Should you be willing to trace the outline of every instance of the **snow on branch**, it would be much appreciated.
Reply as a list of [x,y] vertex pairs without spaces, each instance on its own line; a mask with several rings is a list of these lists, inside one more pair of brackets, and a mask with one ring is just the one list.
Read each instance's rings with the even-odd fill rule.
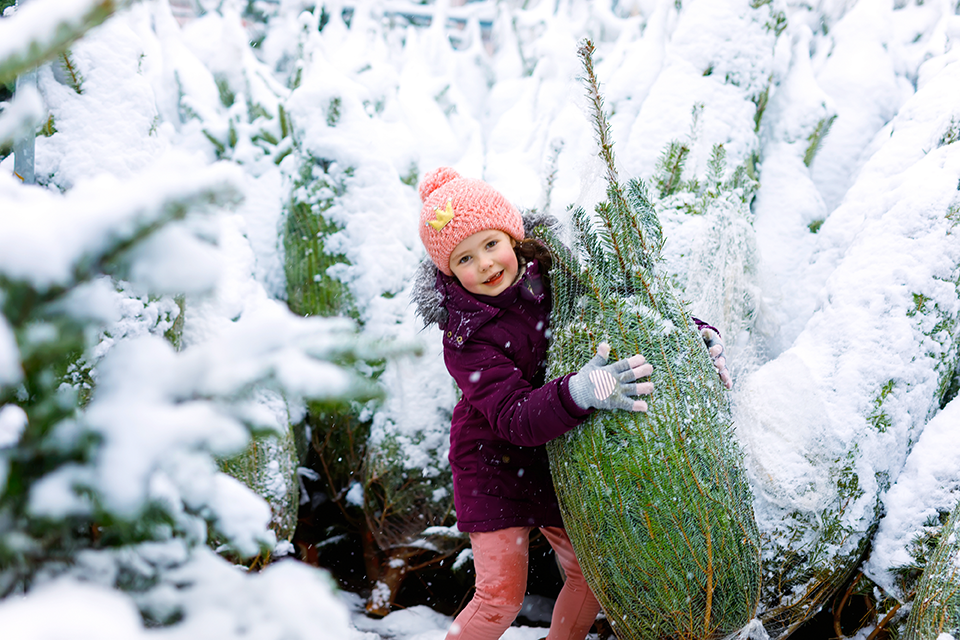
[[180,154],[170,154],[132,180],[123,183],[106,174],[80,184],[66,195],[42,189],[22,189],[13,177],[0,176],[0,244],[0,280],[28,283],[40,290],[67,287],[85,278],[82,273],[110,259],[170,221],[183,218],[192,207],[206,203],[223,203],[238,200],[240,191],[240,171],[227,163],[185,169],[194,163]]
[[34,0],[17,11],[13,18],[0,21],[0,85],[11,82],[20,74],[52,58],[91,29],[97,26],[118,10],[130,4],[132,0]]
[[27,86],[18,90],[17,95],[0,113],[0,149],[13,143],[17,138],[34,129],[38,126],[45,114],[40,96],[35,88]]

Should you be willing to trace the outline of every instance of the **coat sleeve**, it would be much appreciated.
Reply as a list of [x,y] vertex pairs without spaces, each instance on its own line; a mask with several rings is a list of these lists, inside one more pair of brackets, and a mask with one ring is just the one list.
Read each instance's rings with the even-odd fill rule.
[[711,329],[719,336],[721,335],[718,329],[707,323],[695,317],[691,317],[697,328],[698,332],[703,330],[705,328]]
[[484,416],[497,435],[514,444],[522,446],[539,446],[578,426],[593,411],[580,409],[573,401],[568,388],[570,374],[550,381],[536,389],[524,379],[521,372],[507,354],[499,348],[481,341],[471,340],[460,349],[445,349],[444,359],[448,369],[460,388],[464,399]]

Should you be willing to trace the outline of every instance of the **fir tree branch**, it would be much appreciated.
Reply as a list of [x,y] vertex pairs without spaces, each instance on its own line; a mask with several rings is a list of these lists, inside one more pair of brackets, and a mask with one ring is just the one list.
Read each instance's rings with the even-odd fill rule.
[[[86,5],[79,10],[75,7],[65,7],[57,0],[37,0],[20,9],[12,18],[0,21],[0,86],[11,82],[21,74],[55,57],[65,51],[67,47],[91,29],[101,24],[118,10],[131,4],[133,0],[87,0]],[[43,27],[33,27],[27,38],[27,47],[22,46],[23,38],[21,33],[24,29],[41,23]],[[43,14],[61,14],[54,18],[37,19]]]
[[619,178],[615,166],[613,152],[613,145],[610,134],[610,128],[603,111],[603,100],[599,90],[599,83],[595,74],[593,63],[593,55],[595,48],[591,40],[586,38],[581,41],[578,51],[586,74],[585,81],[588,97],[594,112],[596,130],[600,147],[600,155],[606,166],[608,183],[612,186],[619,185]]
[[[610,124],[604,112],[603,101],[593,63],[594,44],[588,37],[580,41],[578,50],[584,69],[585,75],[582,79],[586,85],[587,93],[592,109],[600,157],[606,167],[607,187],[611,215],[605,217],[598,208],[609,233],[613,249],[624,275],[632,274],[636,261],[649,266],[652,262],[651,248],[647,241],[647,235],[637,216],[638,211],[634,211],[625,197],[616,167]],[[635,255],[638,248],[640,255]]]
[[[594,69],[592,58],[595,48],[591,40],[584,38],[580,43],[578,54],[581,58],[585,73],[584,81],[587,89],[587,94],[593,110],[595,128],[600,149],[600,156],[604,163],[607,171],[608,195],[614,208],[620,210],[624,203],[617,173],[615,166],[609,124],[603,112],[603,101],[599,89],[599,84]],[[609,216],[601,216],[607,228],[614,253],[617,257],[622,273],[628,273],[628,267],[621,250],[620,243]]]
[[63,69],[69,77],[70,87],[78,94],[82,94],[82,90],[83,78],[72,59],[71,55],[68,51],[64,51],[59,56]]

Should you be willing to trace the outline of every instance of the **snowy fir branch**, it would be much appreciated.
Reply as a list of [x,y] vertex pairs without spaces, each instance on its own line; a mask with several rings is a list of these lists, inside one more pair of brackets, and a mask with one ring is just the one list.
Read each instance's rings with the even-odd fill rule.
[[17,11],[12,18],[0,21],[0,85],[9,83],[22,73],[55,57],[90,30],[104,22],[117,11],[131,4],[129,0],[84,0],[73,2],[62,2],[58,0],[33,0]]

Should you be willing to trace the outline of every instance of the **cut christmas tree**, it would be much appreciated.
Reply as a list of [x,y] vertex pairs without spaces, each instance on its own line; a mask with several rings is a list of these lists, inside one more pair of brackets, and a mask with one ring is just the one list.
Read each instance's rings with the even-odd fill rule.
[[908,619],[906,632],[904,636],[905,640],[935,640],[943,634],[950,634],[955,637],[960,633],[960,503],[954,509],[947,523],[942,530],[940,541],[919,582],[917,593]]
[[[399,162],[404,171],[401,176],[389,155],[396,126],[389,115],[396,99],[391,90],[380,97],[362,79],[395,73],[380,61],[369,39],[384,28],[363,11],[354,12],[349,29],[337,12],[329,13],[319,7],[300,16],[314,26],[301,32],[298,48],[311,52],[299,69],[290,99],[286,103],[291,125],[292,152],[281,165],[292,186],[284,233],[288,305],[299,315],[351,316],[367,335],[412,347],[422,345],[407,292],[422,256],[415,228],[400,212],[418,210],[416,163]],[[409,354],[405,358],[366,363],[367,376],[381,388],[394,391],[377,401],[336,408],[309,406],[307,419],[318,464],[315,468],[326,485],[324,492],[339,508],[348,532],[360,537],[369,589],[366,611],[371,617],[388,615],[405,580],[424,569],[434,570],[463,546],[467,538],[454,529],[452,480],[447,455],[450,410],[455,402],[452,382],[435,353]],[[353,71],[368,62],[372,72],[357,80]]]
[[[219,159],[234,162],[259,178],[289,154],[292,146],[289,123],[283,106],[289,91],[272,78],[268,68],[256,58],[248,44],[249,36],[240,15],[225,6],[204,13],[203,18],[187,25],[181,33],[192,54],[173,61],[173,73],[178,95],[175,113],[179,127],[199,127],[211,147],[209,151]],[[219,461],[222,470],[242,482],[267,501],[271,509],[271,526],[280,544],[289,543],[295,531],[299,501],[299,487],[296,474],[303,453],[296,448],[298,436],[283,399],[271,393],[260,392],[257,401],[267,415],[272,415],[271,428],[257,432],[244,451],[233,457]],[[170,5],[175,18],[197,17],[193,1]],[[222,48],[207,48],[206,43],[215,36],[222,44]],[[164,29],[181,31],[168,22]],[[223,55],[223,48],[233,51],[236,55]],[[261,197],[269,198],[264,189]]]
[[739,631],[755,617],[760,591],[760,542],[725,394],[703,342],[675,288],[659,267],[663,232],[640,180],[622,185],[617,177],[608,127],[592,65],[593,43],[584,40],[580,48],[603,161],[607,168],[607,200],[596,207],[594,216],[582,210],[574,211],[575,243],[568,251],[550,230],[541,228],[541,234],[557,258],[551,274],[554,302],[548,376],[554,377],[578,370],[595,352],[600,341],[610,343],[614,359],[642,353],[653,366],[654,391],[646,414],[617,411],[599,411],[579,428],[549,444],[551,467],[566,526],[588,581],[600,601],[616,635],[622,640],[665,638],[718,638]]
[[[892,595],[900,596],[889,573],[907,558],[906,552],[893,554],[890,537],[874,537],[885,510],[892,516],[889,526],[901,515],[884,504],[920,436],[950,399],[960,353],[960,245],[957,241],[956,211],[960,210],[960,147],[952,143],[950,110],[955,109],[960,66],[954,62],[931,76],[890,123],[842,201],[820,225],[810,260],[797,263],[794,279],[815,294],[816,307],[785,351],[739,379],[735,399],[736,428],[754,493],[758,525],[763,535],[764,580],[760,617],[772,638],[788,636],[824,607],[852,577],[871,547],[875,556],[867,573]],[[929,513],[902,530],[921,528]]]

